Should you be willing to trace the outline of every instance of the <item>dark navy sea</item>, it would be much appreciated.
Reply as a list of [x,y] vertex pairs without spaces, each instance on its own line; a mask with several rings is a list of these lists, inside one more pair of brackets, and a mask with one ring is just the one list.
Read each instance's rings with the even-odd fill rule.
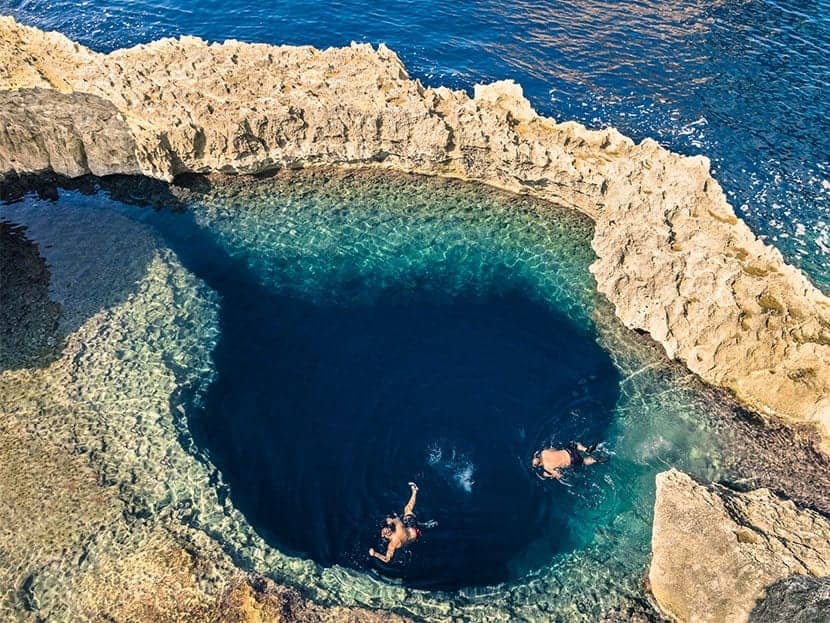
[[2,0],[0,11],[30,25],[57,30],[100,52],[170,36],[195,35],[212,41],[233,40],[338,47],[353,41],[387,44],[400,55],[413,75],[427,84],[469,89],[474,83],[510,78],[520,82],[537,110],[558,119],[575,119],[593,128],[611,124],[636,140],[649,137],[682,154],[703,154],[712,159],[714,171],[740,215],[826,290],[830,288],[830,150],[830,2],[753,0],[719,1],[681,0],[676,2],[596,0],[560,2],[353,1],[349,2],[230,0]]

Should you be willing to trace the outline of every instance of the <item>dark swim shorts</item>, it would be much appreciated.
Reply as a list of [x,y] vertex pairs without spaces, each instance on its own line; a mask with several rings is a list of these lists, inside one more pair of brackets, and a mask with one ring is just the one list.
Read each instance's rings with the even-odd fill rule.
[[402,521],[404,527],[414,529],[417,537],[419,538],[421,535],[421,530],[418,524],[417,518],[414,513],[410,513],[403,516]]
[[571,443],[566,449],[571,459],[571,466],[578,466],[583,464],[584,460],[581,454],[577,449],[575,444]]

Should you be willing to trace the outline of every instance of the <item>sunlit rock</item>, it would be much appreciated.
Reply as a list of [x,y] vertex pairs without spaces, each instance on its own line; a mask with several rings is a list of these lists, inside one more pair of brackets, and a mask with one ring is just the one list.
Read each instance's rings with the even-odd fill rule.
[[[791,590],[780,586],[768,595],[769,587],[793,576],[830,577],[830,521],[813,511],[801,509],[763,489],[740,493],[719,485],[701,485],[685,474],[672,470],[658,475],[652,539],[652,560],[648,575],[651,591],[662,611],[677,621],[734,623],[748,621],[752,612],[767,611],[792,599]],[[766,597],[771,600],[765,607],[760,602]],[[814,584],[816,592],[821,590],[821,584]]]
[[7,102],[35,99],[38,106],[5,105],[0,143],[0,172],[54,171],[69,175],[137,172],[165,180],[186,172],[254,173],[282,167],[369,164],[422,173],[470,179],[579,209],[595,219],[593,274],[626,326],[648,332],[668,353],[708,382],[726,388],[758,412],[817,426],[826,451],[830,442],[830,302],[800,271],[786,264],[778,250],[761,242],[734,213],[703,157],[682,158],[648,139],[637,145],[613,129],[591,131],[574,122],[558,123],[535,114],[516,83],[502,82],[476,88],[475,97],[445,88],[430,89],[409,78],[399,58],[385,46],[357,45],[326,49],[239,43],[209,44],[197,38],[166,39],[103,55],[91,51],[61,36],[18,25],[12,18],[0,18],[0,83]]

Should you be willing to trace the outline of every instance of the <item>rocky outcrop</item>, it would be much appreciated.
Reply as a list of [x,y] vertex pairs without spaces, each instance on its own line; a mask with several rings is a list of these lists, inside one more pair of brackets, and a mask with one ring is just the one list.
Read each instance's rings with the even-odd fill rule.
[[4,168],[24,172],[51,171],[71,178],[86,174],[105,175],[112,173],[141,173],[134,155],[135,145],[130,130],[113,104],[102,98],[84,93],[63,94],[41,89],[24,89],[17,91],[0,91],[0,125],[3,129],[1,151]]
[[733,391],[743,402],[762,413],[816,425],[830,450],[830,301],[772,247],[762,243],[734,213],[703,157],[681,157],[648,140],[636,144],[613,129],[591,131],[573,122],[559,123],[536,114],[516,84],[505,82],[476,87],[472,98],[462,91],[426,87],[409,78],[399,58],[387,48],[362,45],[324,50],[238,43],[208,44],[196,38],[167,39],[104,55],[90,51],[60,35],[23,27],[9,18],[0,18],[0,87],[3,93],[0,138],[0,172],[53,171],[67,175],[137,172],[168,181],[182,172],[254,173],[282,167],[369,164],[420,173],[470,179],[578,209],[591,216],[596,224],[593,247],[598,257],[592,268],[599,290],[611,300],[620,319],[630,328],[646,331],[667,351],[706,381]]
[[740,493],[719,485],[700,485],[683,473],[672,470],[658,475],[652,539],[652,559],[648,577],[653,596],[664,613],[677,621],[731,623],[767,617],[770,612],[795,600],[802,605],[826,602],[826,581],[792,582],[792,576],[830,577],[830,521],[813,511],[803,510],[763,489]]

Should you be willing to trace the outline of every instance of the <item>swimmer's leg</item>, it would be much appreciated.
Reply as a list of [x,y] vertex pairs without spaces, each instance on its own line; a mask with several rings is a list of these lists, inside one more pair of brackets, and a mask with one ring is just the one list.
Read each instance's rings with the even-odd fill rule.
[[414,508],[415,506],[418,489],[417,485],[413,482],[410,482],[409,485],[411,490],[411,494],[410,498],[405,507],[403,513],[404,517],[409,514],[413,514]]
[[583,461],[583,465],[590,465],[594,464],[605,463],[609,460],[607,456],[597,456],[595,457],[585,457]]
[[582,444],[579,442],[574,442],[574,444],[573,444],[576,449],[577,450],[581,452],[590,452],[587,447]]

